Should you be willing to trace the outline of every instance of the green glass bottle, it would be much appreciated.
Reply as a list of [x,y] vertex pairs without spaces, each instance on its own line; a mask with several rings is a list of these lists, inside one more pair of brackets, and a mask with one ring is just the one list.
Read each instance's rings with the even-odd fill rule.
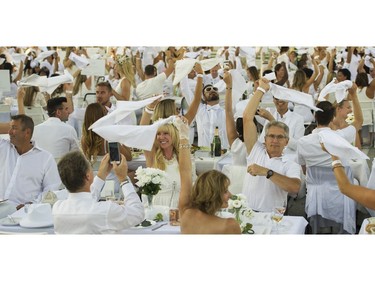
[[217,125],[215,128],[215,129],[213,141],[213,153],[215,157],[217,156],[221,156],[221,140],[219,136],[219,130]]

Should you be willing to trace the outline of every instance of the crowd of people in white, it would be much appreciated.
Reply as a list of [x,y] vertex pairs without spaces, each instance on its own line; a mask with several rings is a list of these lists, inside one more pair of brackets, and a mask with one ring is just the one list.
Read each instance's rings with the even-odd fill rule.
[[[360,151],[363,145],[373,145],[373,115],[367,116],[361,106],[363,102],[373,102],[375,91],[375,47],[177,47],[0,47],[0,96],[2,104],[13,104],[17,110],[8,114],[9,119],[0,122],[0,134],[10,134],[0,139],[0,199],[6,199],[18,209],[28,202],[42,199],[48,191],[68,190],[68,196],[53,206],[55,233],[111,233],[140,223],[144,217],[144,207],[136,191],[135,171],[127,168],[134,149],[143,149],[147,166],[166,171],[171,182],[153,200],[164,205],[172,192],[174,196],[168,205],[181,208],[181,233],[240,233],[240,227],[234,219],[217,217],[218,210],[226,207],[230,196],[230,182],[227,176],[217,171],[208,171],[200,175],[196,173],[194,159],[187,151],[190,146],[210,147],[217,126],[222,147],[231,153],[233,167],[245,167],[241,193],[246,194],[249,209],[269,213],[275,200],[293,198],[306,194],[305,212],[309,222],[307,233],[355,234],[357,205],[365,207],[364,212],[375,210],[375,191],[355,184],[351,175],[348,155],[341,151]],[[124,205],[98,200],[106,180],[115,180],[115,191],[124,197]],[[120,165],[108,163],[107,141],[115,139],[134,138],[128,141],[120,141],[122,158]],[[97,121],[110,115],[115,116],[111,125],[117,125],[108,135],[98,130]],[[40,125],[28,115],[26,108],[42,107],[47,117]],[[181,116],[172,122],[157,122],[172,116]],[[358,154],[358,161],[368,162]],[[325,142],[327,132],[332,140]],[[90,96],[96,98],[89,103]],[[155,125],[156,130],[148,130]]]

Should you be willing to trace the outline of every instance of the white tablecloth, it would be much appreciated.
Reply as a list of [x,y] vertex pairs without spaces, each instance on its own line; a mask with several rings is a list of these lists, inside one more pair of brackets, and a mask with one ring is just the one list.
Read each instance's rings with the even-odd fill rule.
[[[130,228],[122,231],[121,234],[180,234],[180,226],[173,226],[169,225],[169,222],[157,222],[156,224],[150,227],[144,228]],[[285,216],[281,222],[281,226],[277,234],[305,234],[305,229],[308,223],[304,217],[290,216]],[[54,234],[54,231],[53,227],[39,228],[26,228],[19,226],[4,226],[0,224],[0,233],[7,234],[23,234],[27,233],[34,234],[32,233],[43,234]],[[259,225],[255,226],[254,225],[254,229],[262,229],[262,233],[255,233],[258,234],[276,234],[276,230],[274,226],[272,229],[272,223],[270,220],[270,213],[259,213],[258,212],[259,216],[264,216],[264,220]],[[16,218],[18,218],[25,215],[23,210],[21,209],[12,215]],[[166,224],[161,227],[157,229],[153,230],[153,229],[162,224]]]

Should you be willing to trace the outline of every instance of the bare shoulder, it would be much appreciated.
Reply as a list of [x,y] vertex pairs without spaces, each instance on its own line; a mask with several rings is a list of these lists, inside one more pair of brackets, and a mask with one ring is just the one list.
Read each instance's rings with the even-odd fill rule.
[[222,218],[212,215],[207,214],[197,209],[188,208],[190,209],[186,209],[181,219],[181,233],[186,234],[240,234],[241,232],[240,226],[236,220],[232,218]]

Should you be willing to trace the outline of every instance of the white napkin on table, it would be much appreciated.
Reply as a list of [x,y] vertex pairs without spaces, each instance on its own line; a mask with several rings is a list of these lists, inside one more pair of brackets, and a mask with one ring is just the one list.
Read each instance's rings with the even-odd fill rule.
[[157,121],[151,125],[111,125],[107,126],[97,127],[92,130],[100,136],[105,139],[109,142],[118,142],[127,146],[130,147],[141,149],[149,151],[151,150],[154,142],[157,131],[160,126],[169,122],[173,122],[176,116],[171,116],[165,119],[161,119]]
[[369,157],[364,153],[356,147],[355,147],[339,135],[332,130],[324,130],[318,133],[320,141],[331,155],[337,156],[343,159],[369,159]]
[[98,120],[89,127],[89,129],[93,129],[96,128],[110,125],[114,125],[122,120],[136,110],[145,106],[162,97],[164,96],[162,95],[157,95],[159,96],[152,97],[144,100],[138,101],[117,101],[115,110],[103,117]]
[[318,98],[318,101],[324,101],[325,96],[326,96],[330,93],[335,93],[335,98],[338,103],[342,101],[346,96],[346,90],[347,90],[353,86],[353,82],[349,80],[346,80],[341,82],[335,83],[337,81],[335,77],[331,82],[324,87],[321,91]]

